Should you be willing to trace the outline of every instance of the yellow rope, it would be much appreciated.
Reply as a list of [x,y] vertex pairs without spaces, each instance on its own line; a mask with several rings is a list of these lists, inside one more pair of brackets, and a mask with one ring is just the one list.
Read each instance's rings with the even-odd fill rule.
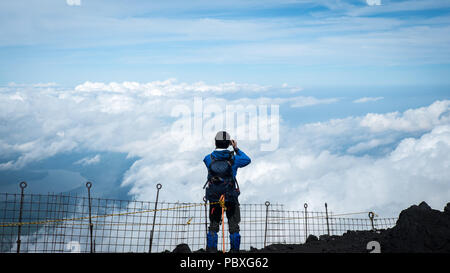
[[[180,209],[193,207],[200,206],[206,206],[203,202],[194,204],[183,206],[169,208],[155,209],[140,211],[129,212],[100,215],[81,217],[62,219],[56,219],[39,221],[29,222],[4,223],[0,223],[0,227],[10,227],[14,226],[33,225],[38,225],[50,223],[54,223],[72,221],[78,221],[92,219],[111,217],[118,216],[131,215],[136,214],[153,212],[158,211],[166,211]],[[220,202],[213,202],[212,204],[217,204]]]
[[[119,213],[114,213],[110,214],[81,217],[74,218],[60,219],[45,220],[41,221],[27,222],[5,223],[0,223],[0,227],[8,227],[28,225],[40,225],[44,224],[77,221],[92,219],[129,215],[146,213],[158,211],[167,211],[200,206],[205,206],[205,203],[197,203],[188,205],[175,207],[158,209],[154,209],[139,211]],[[307,217],[279,217],[281,218],[271,217],[270,222],[277,221],[287,220],[310,219],[325,219],[327,216],[311,216]],[[146,223],[96,223],[96,225],[150,225],[152,224]],[[360,214],[366,214],[369,212],[354,212],[352,213],[334,214],[328,217],[332,218],[340,216],[344,216]],[[184,224],[154,224],[157,225],[186,225],[205,224],[203,223],[193,223],[191,218]],[[213,202],[209,205],[219,204],[226,211],[225,200],[221,198],[218,202]],[[265,219],[260,219],[262,220],[244,221],[241,223],[252,223],[265,222]],[[66,223],[69,225],[89,225],[88,223],[84,224]],[[378,217],[378,215],[374,213],[374,216]]]

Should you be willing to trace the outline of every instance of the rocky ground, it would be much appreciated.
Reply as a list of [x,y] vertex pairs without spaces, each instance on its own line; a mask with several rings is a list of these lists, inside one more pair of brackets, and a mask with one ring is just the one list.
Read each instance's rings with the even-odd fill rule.
[[[418,205],[414,205],[402,211],[399,216],[396,225],[392,228],[384,230],[370,231],[348,231],[341,236],[331,236],[323,235],[318,238],[316,236],[310,235],[304,244],[274,244],[261,249],[252,248],[248,251],[241,251],[248,253],[358,253],[366,253],[372,251],[367,249],[367,244],[372,241],[377,241],[380,246],[380,251],[384,253],[429,253],[431,252],[450,253],[450,203],[447,204],[443,211],[432,209],[427,203],[423,202]],[[190,253],[189,245],[181,244],[176,247],[172,252],[177,253]],[[205,252],[202,249],[194,252]]]

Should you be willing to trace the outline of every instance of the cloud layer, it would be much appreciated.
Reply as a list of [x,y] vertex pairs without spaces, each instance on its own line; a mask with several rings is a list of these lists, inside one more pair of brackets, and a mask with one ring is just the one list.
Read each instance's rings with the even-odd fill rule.
[[[177,141],[171,131],[174,118],[170,116],[173,105],[182,104],[192,108],[193,96],[201,96],[205,107],[214,104],[222,105],[245,104],[278,104],[281,109],[296,109],[318,105],[339,104],[339,99],[301,96],[285,85],[277,88],[252,84],[226,83],[214,85],[203,83],[179,83],[176,79],[146,83],[129,82],[117,83],[99,83],[87,82],[72,89],[61,88],[56,85],[11,85],[0,90],[0,146],[2,157],[0,170],[25,170],[28,164],[59,154],[85,150],[95,153],[104,151],[125,153],[139,158],[125,174],[122,184],[131,187],[130,194],[141,200],[153,200],[157,182],[163,184],[161,198],[168,201],[201,201],[203,196],[202,187],[206,177],[206,170],[201,159],[213,149],[213,136],[203,141]],[[349,212],[372,209],[384,216],[393,216],[408,205],[425,200],[434,207],[442,208],[450,195],[450,111],[450,101],[442,100],[430,105],[401,112],[375,113],[292,126],[281,115],[279,148],[270,152],[261,151],[259,140],[238,140],[238,144],[252,159],[251,165],[238,171],[238,179],[242,191],[241,202],[250,203],[269,201],[283,203],[289,208],[298,209],[307,201],[312,210],[322,210],[323,203],[327,202],[332,210]],[[94,164],[100,161],[100,155],[83,159],[73,164]],[[238,91],[238,100],[222,95]],[[272,96],[274,92],[281,96]]]

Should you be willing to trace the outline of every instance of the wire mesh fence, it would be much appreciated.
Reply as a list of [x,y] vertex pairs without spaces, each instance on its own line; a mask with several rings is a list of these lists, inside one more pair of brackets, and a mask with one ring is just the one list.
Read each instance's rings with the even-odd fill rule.
[[[151,202],[97,198],[59,194],[24,194],[22,189],[22,194],[0,193],[0,252],[49,253],[74,252],[159,252],[170,251],[183,242],[188,244],[192,250],[204,249],[206,245],[206,235],[209,222],[209,204],[204,202],[196,203],[166,202]],[[293,211],[285,210],[283,204],[240,204],[241,217],[240,232],[242,237],[241,249],[260,248],[274,243],[293,244],[304,243],[308,235],[340,235],[349,230],[361,230],[384,229],[394,226],[397,218],[375,218],[373,213],[371,217],[357,218],[343,217],[354,214],[335,215],[331,212],[309,212],[305,203],[304,210]],[[227,229],[227,222],[225,218],[225,246],[229,248],[229,239]],[[223,238],[220,230],[218,238]]]

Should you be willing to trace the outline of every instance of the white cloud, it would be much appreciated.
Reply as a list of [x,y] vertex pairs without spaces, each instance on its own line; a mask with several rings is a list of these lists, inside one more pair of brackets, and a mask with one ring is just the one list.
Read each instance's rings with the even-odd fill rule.
[[348,10],[348,14],[355,16],[365,16],[373,14],[378,14],[398,12],[416,11],[420,11],[438,9],[444,9],[450,6],[449,2],[445,0],[437,0],[427,1],[415,0],[401,1],[395,2],[390,0],[388,4],[382,4],[380,0],[366,0],[367,4],[370,2],[376,4],[380,1],[380,9],[373,9],[369,3],[369,7],[359,7],[353,8]]
[[93,165],[99,163],[101,159],[101,156],[98,154],[93,157],[86,157],[79,160],[73,163],[76,164],[85,166],[88,165]]
[[116,114],[126,112],[133,110],[133,108],[135,104],[134,99],[128,96],[124,95],[100,95],[102,96],[98,96],[98,106],[100,111],[103,112],[112,114]]
[[370,140],[361,142],[347,149],[347,152],[351,154],[362,152],[378,147],[381,145],[391,144],[394,140],[392,138],[382,139],[375,138]]
[[15,160],[4,163],[0,163],[0,170],[21,169],[30,163],[44,159],[53,156],[62,152],[69,152],[77,147],[77,143],[71,139],[53,140],[45,140],[43,136],[40,137],[32,141],[21,144],[14,144],[10,146],[15,153],[19,152],[20,156]]
[[293,98],[288,99],[291,101],[291,107],[296,108],[310,106],[322,104],[328,104],[335,103],[339,100],[336,98],[332,98],[320,99],[313,97],[295,97],[297,98]]
[[364,98],[360,98],[353,101],[353,103],[360,103],[373,102],[378,101],[384,99],[384,97],[362,97]]
[[8,97],[12,100],[18,100],[23,102],[25,98],[21,94],[17,93],[12,95],[11,95]]
[[190,83],[178,83],[177,80],[172,78],[164,81],[155,81],[146,83],[130,82],[125,82],[119,83],[113,82],[109,83],[93,82],[88,81],[75,87],[75,90],[81,92],[90,92],[97,93],[101,92],[122,93],[131,93],[143,96],[157,96],[172,97],[180,95],[192,95],[193,92],[199,95],[206,93],[209,94],[222,94],[242,92],[263,92],[269,90],[270,86],[264,86],[253,84],[244,84],[232,82],[229,82],[211,85],[201,81],[189,84]]
[[366,0],[366,3],[370,6],[377,6],[381,5],[381,0]]
[[450,113],[449,111],[450,101],[446,100],[447,101],[438,101],[427,107],[423,107],[416,109],[410,109],[404,112],[405,113],[394,112],[386,114],[378,114],[374,113],[368,114],[361,120],[360,125],[370,128],[371,131],[379,132],[389,130],[393,130],[409,132],[430,130],[435,126],[439,124],[444,124],[450,122]]
[[31,87],[42,88],[53,87],[57,87],[57,84],[53,82],[43,83],[25,84],[17,83],[13,82],[9,82],[8,85],[8,87]]
[[[88,82],[77,86],[72,90],[49,85],[42,89],[43,83],[39,86],[14,84],[4,88],[0,94],[0,120],[3,126],[0,127],[4,147],[8,147],[8,154],[20,153],[19,157],[12,161],[0,163],[2,169],[9,168],[22,168],[32,161],[39,160],[63,151],[70,151],[78,146],[93,150],[107,150],[139,154],[142,149],[130,150],[129,149],[161,135],[161,129],[170,130],[170,125],[164,119],[170,118],[171,109],[178,104],[191,105],[193,93],[205,98],[205,106],[211,104],[240,104],[244,105],[252,103],[288,103],[287,99],[263,97],[252,99],[242,99],[230,100],[214,96],[226,95],[230,93],[251,94],[269,91],[271,87],[252,84],[244,84],[232,82],[216,84],[207,84],[202,82],[192,83],[180,83],[173,79],[163,81],[157,81],[146,83],[129,82],[117,83],[96,83]],[[20,135],[12,133],[21,131]],[[151,94],[156,91],[158,95]]]
[[81,6],[81,0],[66,0],[67,5],[72,6]]

